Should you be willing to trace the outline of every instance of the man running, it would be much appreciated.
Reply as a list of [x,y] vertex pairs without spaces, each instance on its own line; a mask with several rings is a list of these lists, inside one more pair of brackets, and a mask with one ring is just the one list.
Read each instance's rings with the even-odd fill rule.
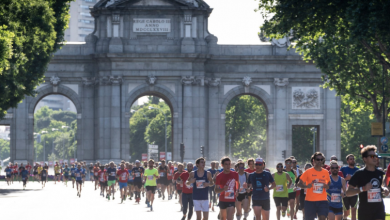
[[331,182],[328,190],[327,191],[327,197],[329,205],[329,207],[328,220],[342,220],[343,210],[343,206],[342,199],[344,196],[344,192],[346,192],[346,183],[344,179],[338,175],[339,169],[339,167],[337,161],[332,160],[330,163],[331,176],[330,177]]
[[84,169],[81,168],[81,164],[79,164],[78,163],[77,168],[75,171],[76,180],[77,196],[81,197],[82,185],[82,179],[85,175],[85,173]]
[[99,168],[99,164],[98,166],[97,162],[93,168],[93,176],[95,183],[95,189],[96,191],[99,183],[99,176],[98,174],[100,170]]
[[237,190],[239,184],[239,180],[238,173],[230,170],[231,161],[229,157],[225,157],[221,159],[221,163],[223,167],[223,171],[217,175],[215,185],[215,191],[217,194],[220,193],[219,199],[220,215],[220,220],[233,220],[235,212],[235,202],[236,198],[235,193]]
[[69,169],[67,164],[66,164],[64,169],[63,170],[64,176],[63,176],[65,183],[65,184],[67,188],[67,184],[69,177],[70,169]]
[[48,171],[47,169],[43,169],[40,165],[39,168],[41,169],[38,169],[39,174],[40,173],[42,185],[42,188],[44,188],[47,181]]
[[[300,193],[301,189],[298,187],[296,187],[296,191],[295,208],[294,219],[297,219],[297,216],[296,216],[298,212],[300,203]],[[302,173],[302,171],[297,164],[297,159],[296,161],[295,157],[290,159],[292,159],[292,168],[295,172],[296,173],[296,177],[300,176]],[[298,182],[296,181],[295,181],[296,183]]]
[[75,180],[76,176],[75,175],[75,171],[76,169],[74,164],[72,164],[71,167],[70,171],[71,173],[72,184],[72,188],[74,188]]
[[311,161],[314,165],[314,167],[307,170],[303,173],[299,180],[298,187],[305,189],[307,189],[305,201],[305,220],[313,220],[318,216],[318,220],[325,220],[328,215],[328,204],[326,190],[329,189],[330,179],[329,173],[326,169],[322,169],[325,159],[324,155],[320,152],[317,152],[311,156]]
[[128,195],[130,200],[132,200],[133,194],[134,180],[133,171],[132,173],[133,165],[128,162],[125,163],[126,169],[127,169],[129,174],[128,177],[127,186],[128,184],[128,190],[127,195]]
[[292,165],[292,160],[291,158],[287,158],[285,161],[286,172],[288,173],[291,179],[288,190],[289,204],[287,211],[287,216],[291,218],[291,220],[293,220],[293,219],[295,212],[295,205],[296,191],[295,193],[296,188],[293,186],[295,186],[296,172],[292,169],[293,163]]
[[187,165],[187,171],[182,173],[180,176],[180,180],[181,179],[183,184],[182,197],[183,215],[182,220],[184,220],[185,219],[187,214],[187,209],[188,211],[188,217],[187,219],[191,219],[193,214],[193,200],[192,196],[193,192],[193,184],[187,185],[186,186],[186,181],[188,180],[190,176],[190,172],[194,171],[193,170],[193,165],[190,161]]
[[[167,188],[168,184],[167,174],[168,172],[168,168],[165,164],[165,159],[161,160],[161,164],[158,168],[158,170],[160,177],[158,180],[159,186],[160,189],[161,187],[161,191],[159,191],[159,199],[162,196],[163,201],[165,198],[165,189]],[[169,194],[168,195],[169,197]]]
[[58,161],[54,162],[56,163],[54,167],[55,175],[54,181],[56,185],[57,180],[59,182],[61,178],[61,168],[59,164],[58,165]]
[[240,220],[242,216],[242,210],[244,210],[244,218],[242,219],[246,220],[249,214],[250,207],[249,206],[248,194],[245,189],[244,186],[248,179],[248,173],[244,171],[245,169],[245,163],[241,161],[237,163],[238,172],[239,180],[239,186],[238,195],[235,202],[236,209],[237,211],[236,216],[237,220]]
[[[26,171],[27,170],[29,176],[31,173],[31,171],[32,167],[28,161],[27,164],[25,167]],[[27,178],[27,182],[29,179],[30,178]]]
[[150,211],[153,211],[153,206],[154,196],[156,189],[157,185],[156,181],[159,177],[159,175],[158,170],[154,168],[154,160],[150,159],[148,163],[149,163],[149,168],[145,170],[144,175],[144,181],[147,192],[147,197],[148,202],[147,204],[149,208],[150,206]]
[[193,192],[192,197],[195,211],[197,216],[197,220],[202,220],[202,211],[203,213],[203,220],[208,220],[209,213],[208,194],[208,187],[213,184],[212,176],[210,172],[204,170],[205,166],[205,158],[198,158],[196,161],[197,170],[190,173],[190,177],[186,183],[187,187],[194,183],[193,188]]
[[17,179],[18,173],[18,165],[16,162],[12,167],[13,171],[12,172],[12,184],[15,179],[16,177]]
[[183,164],[179,163],[178,166],[178,168],[174,175],[173,180],[176,184],[177,193],[179,194],[179,199],[178,203],[180,204],[181,210],[179,211],[183,211],[182,201],[182,197],[183,183],[180,177],[183,172],[184,172],[184,168]]
[[256,172],[250,174],[248,178],[248,183],[245,188],[250,187],[253,192],[252,201],[252,205],[256,219],[260,219],[269,220],[270,198],[269,191],[275,188],[276,184],[272,176],[269,172],[264,170],[265,166],[264,165],[264,160],[261,158],[257,158],[255,161],[256,168]]
[[23,190],[25,190],[29,174],[29,172],[25,169],[26,168],[22,166],[21,165],[22,169],[20,173],[21,178],[23,183]]
[[[349,197],[345,197],[343,198],[344,212],[344,216],[345,220],[351,213],[351,220],[356,220],[356,213],[358,201],[358,195],[356,195]],[[355,172],[359,170],[360,169],[355,166],[355,156],[352,154],[346,155],[346,159],[348,166],[344,167],[343,166],[340,170],[345,178],[347,185],[347,189],[350,180],[355,173]]]
[[119,180],[120,193],[121,197],[121,202],[122,204],[125,199],[126,201],[127,189],[127,183],[129,174],[127,169],[125,169],[125,164],[123,163],[122,162],[120,168],[117,172],[117,176]]
[[171,161],[169,161],[168,164],[167,181],[168,179],[167,184],[168,184],[167,188],[168,196],[168,200],[171,200],[173,195],[174,189],[172,179],[173,179],[174,171],[174,166],[173,166]]
[[104,192],[106,191],[107,185],[107,175],[104,173],[106,173],[105,168],[104,166],[100,166],[100,170],[99,170],[98,174],[100,185],[101,192],[100,194],[103,198],[104,196]]
[[116,176],[117,170],[113,161],[112,160],[109,164],[109,168],[107,168],[106,173],[107,178],[108,176],[107,186],[108,184],[108,189],[106,198],[109,200],[112,192],[112,197],[114,201],[115,199],[115,190]]
[[138,160],[135,161],[135,166],[132,170],[132,173],[134,177],[134,181],[135,193],[135,201],[139,203],[141,199],[141,195],[142,181],[142,176],[144,173],[144,168],[140,166],[140,161]]
[[38,163],[35,163],[34,168],[33,166],[33,170],[34,182],[36,179],[39,183],[38,169],[37,171],[38,167]]
[[387,187],[382,187],[382,179],[384,174],[385,173],[375,168],[378,159],[378,155],[376,153],[377,148],[373,145],[368,145],[361,150],[361,155],[366,166],[362,169],[357,170],[349,181],[348,191],[346,192],[347,196],[353,196],[359,193],[359,203],[358,214],[359,220],[385,220],[385,212],[383,200],[381,195],[387,196],[389,195],[389,191]]
[[[214,210],[214,206],[216,203],[216,193],[215,193],[213,185],[210,185],[209,190],[209,198],[210,202],[209,203],[209,208],[211,208],[213,212]],[[211,168],[207,171],[211,173],[213,180],[214,183],[217,175],[216,162],[214,161],[211,162]],[[248,205],[249,207],[249,204]]]
[[4,171],[5,171],[6,175],[7,186],[8,185],[12,184],[11,183],[11,177],[12,169],[8,166],[10,165],[7,165]]
[[277,168],[277,172],[271,175],[274,179],[276,187],[273,193],[274,202],[277,209],[276,215],[278,220],[280,220],[281,213],[282,211],[282,217],[285,217],[288,203],[289,199],[289,195],[288,190],[290,187],[292,183],[291,177],[290,177],[289,173],[283,171],[283,165],[282,163],[278,163],[276,167]]
[[[244,170],[246,171],[244,172],[248,172],[246,173],[250,174],[256,171],[255,166],[255,162],[254,158],[249,158],[247,161],[248,168]],[[252,195],[252,191],[248,192],[248,194],[249,207],[251,206],[252,198],[251,200]]]

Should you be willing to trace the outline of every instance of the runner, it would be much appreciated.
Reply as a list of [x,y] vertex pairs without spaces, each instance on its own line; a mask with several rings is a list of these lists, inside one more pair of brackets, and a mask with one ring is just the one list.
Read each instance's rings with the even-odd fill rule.
[[104,166],[100,166],[100,169],[98,173],[100,185],[101,193],[99,194],[103,197],[104,197],[104,193],[107,189],[107,177],[106,173],[105,168]]
[[[209,208],[211,208],[213,212],[214,211],[214,207],[216,203],[216,194],[214,188],[214,184],[209,186],[209,197],[210,201],[209,204]],[[207,171],[211,173],[213,180],[214,183],[217,175],[216,162],[214,161],[211,162],[211,168]]]
[[18,179],[19,183],[21,179],[21,173],[25,168],[22,162],[18,169]]
[[43,169],[41,166],[39,167],[41,170],[40,172],[38,168],[38,172],[40,173],[42,185],[42,188],[44,188],[47,181],[48,171],[47,169]]
[[[298,212],[300,203],[300,193],[301,189],[298,187],[296,187],[296,191],[295,208],[294,219],[297,219],[297,216],[296,216]],[[295,172],[296,173],[296,177],[300,176],[302,173],[302,171],[297,164],[297,161],[294,156],[294,158],[292,158],[292,168]],[[297,184],[297,181],[294,182]]]
[[331,182],[328,190],[327,191],[327,197],[329,205],[329,207],[328,220],[342,220],[343,212],[343,208],[342,197],[344,197],[344,192],[346,192],[346,183],[344,179],[338,175],[339,169],[339,167],[337,161],[332,160],[330,163],[331,176],[330,177]]
[[93,177],[95,181],[95,189],[96,191],[99,183],[99,178],[98,174],[100,170],[99,167],[98,163],[97,162],[93,168]]
[[140,167],[140,161],[138,160],[135,161],[135,166],[132,170],[132,173],[134,177],[135,196],[135,201],[139,203],[141,199],[141,189],[143,185],[142,182],[142,177],[144,173],[144,168],[142,167]]
[[133,169],[133,165],[128,162],[125,163],[125,164],[129,174],[128,177],[127,186],[128,184],[128,191],[127,195],[128,195],[130,200],[132,200],[133,194],[134,183],[133,185],[134,178],[132,170]]
[[114,189],[116,181],[116,176],[117,170],[113,161],[112,160],[109,164],[109,166],[106,170],[106,175],[108,178],[107,184],[108,186],[106,199],[110,200],[111,193],[112,193],[112,197],[114,201],[115,199],[115,189]]
[[47,180],[49,173],[49,167],[46,162],[43,167],[44,170],[45,168],[46,172],[46,177],[45,181],[47,182]]
[[[42,164],[39,164],[37,170],[38,174],[39,178],[38,176],[39,180],[43,181],[41,173],[43,169],[44,168],[40,165]],[[46,179],[46,176],[45,177]]]
[[[88,166],[89,171],[90,181],[94,182],[93,181],[95,180],[94,169],[95,168],[93,164],[94,163],[90,163],[89,168]],[[98,181],[95,181],[95,191],[96,189],[96,184],[97,186],[96,182]]]
[[382,178],[385,173],[375,168],[378,159],[378,155],[375,153],[377,149],[374,145],[368,145],[361,150],[361,155],[366,166],[362,169],[360,169],[354,173],[349,182],[347,193],[346,191],[347,196],[353,196],[359,193],[359,199],[358,216],[359,220],[375,220],[379,219],[384,220],[385,216],[384,204],[382,198],[382,192],[384,196],[388,196],[389,192],[388,188],[382,186]]
[[150,211],[153,211],[153,206],[154,196],[156,189],[157,185],[156,181],[159,177],[159,173],[158,173],[157,169],[154,168],[154,160],[150,159],[149,162],[149,168],[145,170],[144,175],[144,179],[145,187],[147,191],[147,197],[148,203],[147,201],[147,206],[150,207]]
[[257,158],[255,162],[256,168],[256,172],[252,173],[248,176],[248,184],[243,185],[246,188],[250,187],[253,191],[252,201],[252,205],[256,219],[260,219],[269,220],[270,198],[269,191],[275,188],[276,184],[272,176],[269,172],[264,170],[265,166],[264,165],[264,160],[261,158]]
[[272,176],[274,179],[276,187],[273,193],[274,202],[277,209],[276,215],[278,220],[280,220],[281,212],[282,210],[282,217],[285,217],[288,203],[289,199],[289,194],[288,190],[292,184],[292,181],[290,176],[288,172],[283,172],[283,165],[282,163],[278,163],[276,167],[277,171],[276,173],[272,174]]
[[11,178],[12,169],[8,166],[10,165],[7,165],[4,171],[5,171],[6,175],[7,186],[8,185],[12,184],[11,183],[11,180],[12,176]]
[[182,208],[183,215],[182,220],[183,220],[186,218],[187,214],[187,209],[188,211],[188,218],[186,219],[191,219],[193,214],[193,200],[192,196],[193,192],[193,184],[187,185],[185,184],[187,180],[188,180],[190,176],[190,172],[194,171],[193,170],[193,165],[190,161],[187,165],[187,171],[183,172],[180,176],[180,178],[182,181],[183,186],[182,193],[182,202],[183,210]]
[[[247,161],[248,168],[244,170],[246,171],[244,172],[248,172],[246,173],[250,174],[256,171],[255,166],[255,162],[254,158],[249,158]],[[251,190],[248,194],[249,207],[251,206],[252,198],[251,200],[252,195],[252,191]]]
[[64,180],[62,180],[66,183],[65,184],[67,188],[67,184],[69,177],[70,169],[69,169],[67,164],[66,163],[64,170],[63,168],[64,177],[63,175]]
[[36,179],[39,183],[39,177],[38,172],[37,168],[38,170],[38,163],[35,163],[34,168],[33,166],[33,170],[34,182]]
[[74,187],[76,175],[75,177],[75,171],[76,169],[74,164],[72,164],[71,167],[70,171],[71,171],[72,186],[73,189]]
[[296,188],[294,187],[295,185],[296,173],[292,168],[292,160],[291,158],[287,158],[285,161],[286,172],[288,173],[291,180],[289,183],[288,193],[289,201],[289,205],[287,208],[287,216],[292,218],[290,219],[293,220],[294,214],[295,214],[295,210]]
[[307,189],[305,201],[305,220],[313,220],[318,216],[318,220],[325,220],[328,215],[328,208],[327,195],[325,190],[329,189],[330,179],[329,174],[327,170],[322,169],[325,159],[324,155],[320,152],[317,152],[311,156],[311,162],[314,163],[314,167],[307,170],[303,173],[301,177],[298,185],[300,188]]
[[[345,220],[351,213],[351,220],[356,220],[356,213],[358,202],[358,195],[353,195],[355,196],[345,197],[343,199],[344,212],[344,216]],[[355,156],[352,154],[346,155],[346,159],[348,166],[344,167],[343,166],[340,170],[345,178],[347,185],[348,189],[348,185],[351,178],[355,173],[355,172],[359,170],[360,169],[355,166]]]
[[[302,189],[300,193],[300,201],[299,210],[301,210],[303,215],[303,220],[305,216],[304,207],[305,202],[306,194],[307,189]],[[311,168],[312,166],[311,164],[307,163],[304,168],[305,170],[305,171]],[[302,174],[298,176],[296,180],[296,185],[298,185],[300,178]]]
[[[164,194],[166,189],[168,185],[167,172],[168,174],[168,168],[165,164],[165,159],[161,160],[161,164],[158,168],[158,170],[160,177],[157,181],[158,185],[161,190],[159,192],[159,199],[162,196],[163,201],[165,199],[165,195]],[[168,195],[169,197],[169,192]]]
[[168,184],[167,188],[168,196],[168,200],[171,200],[173,196],[174,188],[173,184],[174,185],[172,181],[174,172],[174,166],[173,166],[171,161],[169,161],[168,164],[167,181],[168,179],[167,184]]
[[239,193],[236,199],[235,204],[237,212],[236,216],[237,220],[240,220],[242,216],[242,209],[244,209],[244,218],[242,219],[246,220],[249,214],[250,209],[249,205],[248,194],[245,189],[244,187],[244,183],[246,183],[248,179],[248,173],[244,171],[245,169],[245,163],[241,161],[237,163],[238,172],[239,180],[240,186],[239,184],[239,189],[238,193]]
[[81,168],[81,164],[79,164],[78,163],[77,168],[75,171],[76,180],[77,196],[81,197],[82,185],[82,179],[84,175],[85,177],[85,173],[84,169]]
[[13,179],[12,184],[15,179],[16,177],[18,180],[18,165],[16,162],[13,167]]
[[[25,167],[26,171],[27,169],[28,175],[29,176],[30,176],[32,167],[28,161],[27,164]],[[27,182],[29,179],[30,178],[27,178]]]
[[118,182],[119,182],[121,201],[122,204],[125,199],[126,201],[127,189],[127,183],[129,176],[128,170],[125,168],[125,164],[123,163],[121,163],[120,168],[117,172],[117,176],[119,180]]
[[235,212],[235,200],[236,198],[235,193],[238,189],[239,181],[238,173],[230,170],[231,161],[229,157],[225,157],[221,159],[221,163],[223,167],[223,171],[217,175],[215,185],[215,192],[220,194],[219,198],[220,216],[220,220],[233,220]]
[[24,191],[27,185],[27,182],[29,174],[29,172],[24,168],[26,167],[21,166],[22,169],[21,170],[20,174],[23,184],[23,189]]
[[189,186],[193,184],[193,192],[192,197],[195,211],[197,216],[197,220],[202,220],[202,211],[203,213],[203,220],[208,220],[209,213],[208,194],[208,190],[209,186],[213,184],[213,181],[211,173],[205,170],[204,171],[205,165],[205,158],[198,158],[196,161],[197,170],[191,172],[189,178],[186,183],[186,186]]
[[179,200],[178,202],[181,208],[180,211],[183,211],[182,201],[182,197],[183,183],[180,177],[184,170],[183,164],[179,163],[178,165],[178,169],[175,171],[173,179],[173,182],[176,183],[176,188],[177,192],[179,195]]
[[58,165],[58,161],[54,162],[56,163],[54,167],[55,175],[54,181],[56,185],[57,180],[59,182],[61,178],[61,168],[59,164]]

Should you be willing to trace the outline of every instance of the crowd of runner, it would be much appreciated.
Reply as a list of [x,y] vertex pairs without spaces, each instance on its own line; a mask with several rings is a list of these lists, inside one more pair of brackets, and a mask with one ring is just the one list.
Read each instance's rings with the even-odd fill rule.
[[[390,171],[386,175],[379,167],[379,161],[376,147],[371,145],[362,149],[361,156],[365,164],[364,168],[359,169],[356,165],[354,155],[350,154],[345,159],[347,166],[340,167],[336,156],[331,156],[329,165],[325,165],[325,157],[321,152],[317,152],[311,156],[310,163],[305,164],[301,169],[297,164],[296,158],[292,156],[277,164],[275,173],[271,173],[266,166],[266,162],[261,158],[233,161],[228,157],[224,157],[219,161],[212,161],[207,170],[205,158],[199,158],[195,161],[186,163],[170,162],[166,164],[165,160],[158,162],[152,160],[141,162],[137,160],[134,164],[123,161],[119,164],[112,162],[105,164],[96,163],[88,165],[83,162],[70,165],[56,163],[54,167],[54,185],[61,181],[67,186],[68,181],[72,181],[72,187],[77,189],[77,196],[81,198],[81,192],[87,176],[93,181],[95,190],[99,191],[101,196],[108,200],[115,200],[115,195],[119,196],[120,201],[131,200],[138,204],[143,203],[152,211],[155,204],[155,195],[164,200],[177,199],[183,214],[182,220],[192,219],[194,209],[198,220],[207,220],[209,211],[215,211],[214,206],[219,206],[219,213],[218,218],[222,220],[246,220],[252,210],[256,220],[270,219],[271,196],[274,201],[276,208],[273,213],[279,219],[286,217],[292,220],[297,218],[297,214],[299,210],[303,212],[303,219],[308,220],[318,219],[341,220],[351,216],[352,220],[358,219],[363,220],[385,219],[385,212],[383,198],[389,195],[389,191],[387,187],[390,177]],[[37,164],[32,167],[28,162],[26,166],[11,163],[5,168],[7,185],[22,180],[24,190],[30,178],[34,181],[40,181],[43,189],[48,179],[48,166]]]

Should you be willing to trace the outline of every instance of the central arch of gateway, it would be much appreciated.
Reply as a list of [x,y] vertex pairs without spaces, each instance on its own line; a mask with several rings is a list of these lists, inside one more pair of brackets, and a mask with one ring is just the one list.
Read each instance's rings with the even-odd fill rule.
[[87,36],[84,43],[69,43],[56,53],[49,66],[45,76],[45,83],[37,88],[38,96],[28,97],[15,109],[9,109],[6,117],[0,124],[11,125],[11,161],[34,161],[33,141],[34,108],[41,98],[50,94],[61,94],[72,100],[77,109],[77,150],[78,160],[92,161],[125,160],[129,159],[131,149],[138,146],[129,146],[129,121],[131,104],[141,95],[156,95],[165,99],[171,106],[173,117],[173,160],[179,160],[180,143],[184,143],[186,147],[185,160],[192,160],[200,156],[200,146],[205,146],[207,160],[217,160],[225,154],[225,111],[228,103],[233,97],[244,94],[254,95],[263,102],[267,110],[267,158],[270,163],[282,160],[282,151],[286,150],[289,156],[292,151],[292,127],[298,125],[316,126],[319,130],[317,148],[328,156],[333,155],[340,156],[340,100],[333,91],[322,89],[321,73],[313,64],[303,61],[301,56],[293,50],[288,51],[286,45],[289,41],[275,40],[267,44],[253,46],[237,45],[219,45],[217,37],[208,32],[208,18],[213,10],[203,1],[197,0],[101,0],[90,10],[95,20],[95,31]]

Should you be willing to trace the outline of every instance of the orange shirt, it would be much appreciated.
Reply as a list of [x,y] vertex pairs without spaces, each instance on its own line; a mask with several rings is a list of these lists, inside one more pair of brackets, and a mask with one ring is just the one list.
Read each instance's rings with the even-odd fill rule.
[[325,188],[323,188],[323,184],[328,184],[330,181],[330,177],[329,173],[325,168],[320,171],[315,170],[314,167],[305,171],[300,178],[306,185],[312,183],[312,187],[307,189],[306,195],[306,199],[304,200],[311,201],[327,201],[327,193]]

